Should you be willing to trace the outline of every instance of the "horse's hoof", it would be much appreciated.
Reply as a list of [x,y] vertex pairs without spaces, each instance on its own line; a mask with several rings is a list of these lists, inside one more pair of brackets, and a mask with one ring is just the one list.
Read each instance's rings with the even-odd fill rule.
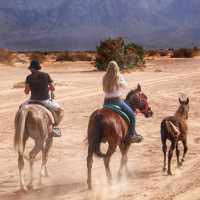
[[21,192],[26,193],[28,190],[29,189],[25,186],[21,186],[20,191]]
[[108,179],[107,181],[109,185],[112,185],[112,179]]
[[117,177],[117,181],[120,182],[121,180],[122,174],[120,172]]
[[128,170],[126,170],[126,175],[128,178],[132,178],[133,176],[133,174]]
[[29,190],[33,190],[33,186],[34,185],[30,184],[28,185],[27,186],[28,191]]
[[178,168],[182,167],[182,162],[179,162],[177,165]]
[[166,172],[167,170],[167,168],[165,166],[163,169],[163,172]]
[[46,178],[50,177],[49,173],[48,172],[46,173],[47,172],[41,174],[43,178],[44,177]]
[[88,190],[92,190],[92,186],[91,182],[87,180]]
[[92,186],[90,185],[88,185],[88,190],[92,190]]
[[168,171],[168,175],[171,176],[172,176],[172,172],[170,171]]
[[49,177],[49,174],[47,168],[46,170],[42,170],[41,172],[41,176],[44,177]]

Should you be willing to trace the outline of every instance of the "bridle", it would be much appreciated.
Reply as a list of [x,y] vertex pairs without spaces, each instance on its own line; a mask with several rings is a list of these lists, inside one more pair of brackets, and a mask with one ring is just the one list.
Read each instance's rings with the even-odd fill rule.
[[139,105],[143,104],[143,107],[145,108],[141,109],[136,109],[136,114],[139,113],[143,113],[144,114],[148,113],[149,108],[147,100],[147,96],[143,93],[139,93],[137,94],[136,94],[138,98],[139,102]]
[[148,113],[149,107],[148,103],[147,102],[147,98],[145,94],[141,93],[138,94],[139,102],[140,106],[142,104],[144,104],[144,108],[143,109],[139,109],[139,113]]
[[[136,114],[141,113],[146,115],[148,113],[149,109],[148,103],[147,101],[147,97],[144,93],[140,92],[139,92],[132,90],[128,95],[126,99],[126,101],[132,108]],[[136,101],[135,104],[137,101],[137,106],[139,108],[136,108],[136,106],[132,106],[134,105],[134,101]],[[142,110],[141,108],[142,106]]]

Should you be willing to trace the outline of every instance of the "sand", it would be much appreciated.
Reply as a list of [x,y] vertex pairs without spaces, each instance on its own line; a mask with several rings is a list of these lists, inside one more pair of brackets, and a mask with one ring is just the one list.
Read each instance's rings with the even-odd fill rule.
[[[93,172],[94,186],[93,191],[88,191],[86,181],[87,175],[86,166],[87,146],[84,141],[86,136],[88,120],[91,113],[96,109],[101,107],[103,100],[103,95],[101,84],[103,72],[97,72],[93,66],[88,62],[74,62],[60,63],[55,66],[51,65],[43,67],[45,71],[48,71],[57,84],[56,89],[56,100],[64,107],[65,113],[65,117],[61,124],[63,135],[61,138],[54,138],[54,143],[49,155],[48,166],[50,173],[50,178],[45,178],[42,187],[38,188],[38,174],[40,167],[40,161],[36,161],[35,172],[34,190],[23,193],[19,191],[19,185],[17,163],[17,155],[13,150],[14,120],[14,116],[19,104],[27,98],[23,92],[23,88],[12,88],[15,84],[23,82],[26,76],[29,72],[25,65],[9,66],[0,66],[0,154],[0,199],[5,200],[66,200],[70,199],[77,200],[157,200],[200,200],[200,158],[199,154],[200,150],[199,120],[200,116],[200,111],[199,107],[200,103],[200,59],[156,59],[158,60],[147,60],[147,67],[143,70],[137,70],[130,73],[125,73],[124,75],[128,83],[128,87],[123,93],[124,96],[139,83],[140,83],[145,94],[147,95],[154,114],[153,118],[147,119],[140,114],[137,117],[137,131],[143,135],[145,139],[141,144],[136,144],[132,145],[128,154],[128,165],[132,175],[128,177],[124,175],[120,183],[116,181],[116,176],[120,161],[120,153],[118,149],[113,156],[111,162],[111,167],[113,175],[113,183],[110,187],[107,183],[102,159],[94,158]],[[172,168],[173,176],[168,176],[162,172],[163,160],[160,138],[160,121],[166,116],[173,114],[178,106],[178,97],[183,91],[190,99],[190,110],[188,123],[189,127],[188,144],[189,148],[185,163],[179,170],[176,166],[175,151],[174,154]],[[29,177],[28,168],[28,164],[26,161],[26,181]],[[30,141],[26,149],[30,150],[31,145]]]

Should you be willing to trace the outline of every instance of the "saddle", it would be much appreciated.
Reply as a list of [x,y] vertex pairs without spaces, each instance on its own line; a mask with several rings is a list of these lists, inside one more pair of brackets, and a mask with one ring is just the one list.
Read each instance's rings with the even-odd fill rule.
[[57,124],[58,120],[58,117],[55,111],[51,109],[46,107],[43,103],[36,101],[32,101],[27,104],[31,105],[29,104],[34,104],[39,105],[46,109],[48,112],[49,117],[52,118],[53,116],[53,121],[54,123],[52,124]]
[[112,104],[106,104],[102,107],[105,108],[110,109],[111,110],[118,114],[129,124],[130,124],[130,120],[128,116],[125,112],[123,112],[119,106]]

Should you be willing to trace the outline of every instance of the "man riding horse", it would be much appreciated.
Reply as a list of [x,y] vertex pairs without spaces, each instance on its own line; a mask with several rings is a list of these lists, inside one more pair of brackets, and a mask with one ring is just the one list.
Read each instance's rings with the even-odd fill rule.
[[28,95],[31,91],[31,97],[21,105],[34,104],[39,104],[44,106],[49,110],[50,110],[54,117],[55,122],[54,125],[53,130],[52,132],[53,136],[57,137],[61,136],[61,132],[59,128],[56,126],[60,123],[62,116],[61,118],[61,113],[63,113],[63,111],[58,103],[56,103],[51,97],[50,99],[49,91],[54,92],[55,88],[53,84],[53,80],[51,78],[48,73],[40,71],[41,70],[41,66],[38,60],[32,60],[30,64],[29,69],[32,73],[26,77],[24,93]]

